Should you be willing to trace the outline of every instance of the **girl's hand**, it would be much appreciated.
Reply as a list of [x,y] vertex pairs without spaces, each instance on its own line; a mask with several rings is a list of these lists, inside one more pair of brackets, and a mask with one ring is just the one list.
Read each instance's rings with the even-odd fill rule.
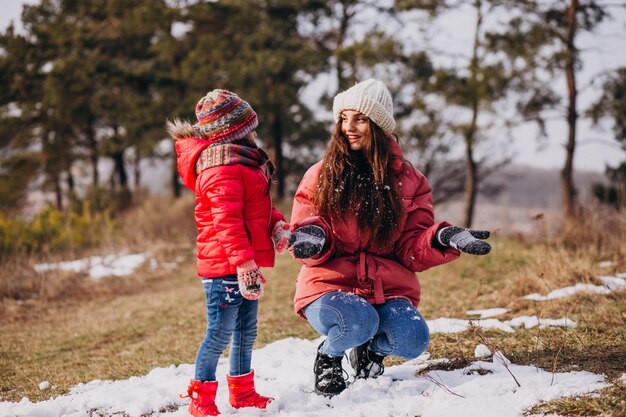
[[286,250],[289,244],[289,241],[291,236],[290,225],[281,220],[276,222],[272,230],[272,234],[271,236],[276,252],[280,254]]
[[240,291],[243,297],[249,300],[259,300],[263,295],[263,289],[266,281],[257,265],[255,261],[251,259],[237,266],[237,274]]

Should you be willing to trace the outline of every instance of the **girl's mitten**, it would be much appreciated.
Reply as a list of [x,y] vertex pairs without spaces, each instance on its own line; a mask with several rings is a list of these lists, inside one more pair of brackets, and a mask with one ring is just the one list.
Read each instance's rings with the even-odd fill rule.
[[488,244],[489,243],[482,241],[490,236],[490,232],[483,230],[467,229],[455,226],[442,227],[437,233],[435,239],[438,244],[444,248],[451,247],[466,253],[476,255],[485,255],[489,253],[492,247]]
[[291,235],[290,226],[289,224],[281,220],[276,222],[272,230],[272,234],[271,236],[276,252],[280,254],[286,250],[289,244],[289,240]]
[[243,297],[249,300],[259,300],[263,295],[263,288],[266,281],[263,276],[255,261],[251,259],[252,260],[245,261],[241,264],[237,266],[237,274],[240,291]]

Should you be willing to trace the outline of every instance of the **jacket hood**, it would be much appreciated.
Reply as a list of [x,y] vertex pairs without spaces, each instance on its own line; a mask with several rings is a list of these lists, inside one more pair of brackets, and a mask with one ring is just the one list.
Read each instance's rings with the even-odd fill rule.
[[177,168],[184,185],[191,190],[195,190],[195,184],[197,176],[195,170],[196,161],[200,153],[211,144],[191,123],[177,119],[167,123],[166,128],[170,136],[175,141],[175,147],[177,158]]

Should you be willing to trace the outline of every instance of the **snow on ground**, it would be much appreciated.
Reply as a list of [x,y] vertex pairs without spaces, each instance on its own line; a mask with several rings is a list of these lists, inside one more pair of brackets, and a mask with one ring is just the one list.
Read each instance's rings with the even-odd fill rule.
[[626,288],[626,273],[620,273],[615,276],[598,276],[597,278],[602,281],[604,285],[608,287],[610,290],[614,291],[614,290]]
[[489,308],[491,309],[477,310],[470,310],[465,313],[468,315],[479,315],[480,320],[481,319],[488,318],[504,314],[508,312],[510,310],[503,308]]
[[146,258],[146,254],[142,253],[137,254],[119,255],[97,256],[71,261],[55,263],[44,263],[35,265],[35,271],[42,272],[58,269],[65,271],[82,272],[87,272],[92,279],[97,280],[110,275],[117,276],[123,276],[131,274],[137,268],[145,262]]
[[495,319],[476,319],[470,320],[451,318],[440,318],[431,320],[427,320],[428,326],[431,334],[438,333],[456,333],[465,331],[469,329],[471,325],[477,326],[486,329],[491,329],[500,330],[509,333],[515,332],[515,328],[523,326],[526,329],[538,326],[541,328],[552,327],[575,327],[576,323],[570,319],[566,318],[555,319],[545,318],[539,318],[536,316],[519,316],[510,320],[502,321]]
[[[357,417],[374,415],[387,416],[456,417],[461,416],[502,417],[521,417],[524,410],[539,402],[592,392],[605,386],[603,376],[587,372],[551,373],[532,366],[507,365],[522,387],[519,387],[501,362],[476,361],[466,368],[452,371],[430,371],[425,376],[415,376],[416,371],[425,368],[427,363],[420,358],[387,368],[384,375],[376,379],[356,381],[340,395],[330,400],[312,392],[313,382],[312,366],[317,346],[321,339],[311,340],[288,338],[273,343],[253,353],[253,364],[257,377],[256,384],[259,392],[276,398],[266,412],[254,409],[234,410],[229,404],[225,379],[227,360],[222,359],[218,368],[219,389],[216,403],[223,415],[252,416],[311,417],[326,416]],[[37,403],[24,399],[18,403],[0,402],[0,415],[8,417],[81,417],[89,415],[124,415],[138,417],[142,415],[176,417],[187,416],[186,406],[189,400],[180,398],[193,374],[193,365],[186,364],[167,368],[157,368],[144,376],[115,381],[94,381],[76,386],[68,394]],[[344,359],[344,369],[352,370]]]
[[[259,392],[276,397],[266,412],[254,409],[233,410],[229,405],[225,379],[227,360],[223,359],[218,369],[218,379],[221,383],[217,403],[223,415],[305,417],[327,416],[356,417],[371,415],[395,416],[448,417],[479,415],[483,417],[522,416],[524,410],[539,402],[588,393],[604,387],[603,376],[587,372],[551,373],[535,367],[512,365],[499,351],[497,362],[477,361],[466,368],[453,371],[431,371],[425,376],[415,376],[416,371],[425,368],[429,362],[427,354],[415,360],[387,368],[383,376],[374,380],[354,380],[351,374],[351,387],[331,400],[314,394],[312,366],[319,340],[307,340],[290,338],[281,340],[255,351],[253,358]],[[0,402],[0,417],[83,417],[89,415],[163,416],[172,417],[187,416],[187,399],[180,398],[193,374],[193,364],[154,369],[146,375],[118,381],[93,381],[75,386],[68,394],[34,404],[25,398],[18,403]],[[477,319],[440,318],[427,321],[432,334],[467,331],[471,325],[512,333],[519,327],[573,327],[577,324],[568,318],[554,319],[523,316],[504,321],[489,318],[509,312],[503,308],[467,311],[467,315],[479,315]],[[120,276],[130,274],[147,260],[147,255],[141,253],[88,258],[77,261],[35,265],[35,271],[42,272],[57,269],[88,273],[93,280],[111,275]],[[626,272],[613,276],[598,276],[604,285],[579,284],[555,290],[546,295],[532,294],[523,297],[529,300],[551,300],[584,291],[604,294],[626,288]],[[478,345],[475,351],[475,357],[487,357],[492,354],[486,346]],[[43,381],[38,385],[41,390],[53,388],[54,381]],[[521,385],[517,385],[505,367],[509,368]],[[351,370],[349,364],[344,359],[344,369]],[[156,261],[152,259],[149,267],[156,268]],[[446,361],[441,358],[430,363]]]
[[[111,276],[125,276],[131,274],[148,259],[148,255],[144,253],[138,253],[134,254],[117,254],[105,256],[95,256],[78,260],[55,263],[46,263],[36,264],[34,268],[36,272],[45,272],[58,269],[65,271],[81,272],[86,273],[94,280],[98,280],[104,277]],[[176,267],[179,263],[179,259],[172,262],[168,262],[159,264],[155,259],[150,259],[149,266],[152,270],[160,267],[171,269]]]
[[477,345],[474,352],[474,356],[477,358],[484,358],[488,357],[492,355],[492,353],[487,346],[483,344],[478,344],[480,345]]
[[554,290],[549,293],[545,296],[535,293],[530,294],[522,297],[527,300],[539,301],[543,301],[566,297],[574,294],[580,292],[588,292],[602,294],[607,294],[611,292],[611,290],[604,286],[599,286],[588,284],[579,283],[575,285]]
[[598,276],[597,278],[602,281],[604,285],[596,285],[579,283],[573,286],[570,286],[554,290],[544,296],[536,293],[529,294],[523,297],[523,299],[537,301],[543,301],[566,297],[579,292],[588,292],[602,294],[607,294],[613,291],[626,288],[626,273],[619,273],[614,276]]

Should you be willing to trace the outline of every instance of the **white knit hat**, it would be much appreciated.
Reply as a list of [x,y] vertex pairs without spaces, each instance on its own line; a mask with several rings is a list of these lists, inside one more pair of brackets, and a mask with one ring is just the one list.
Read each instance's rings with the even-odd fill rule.
[[336,95],[333,104],[333,113],[336,123],[340,120],[342,110],[353,110],[358,111],[369,117],[373,121],[387,134],[391,134],[395,128],[396,124],[393,115],[393,104],[390,92],[382,82],[374,79],[368,79],[355,85],[347,90]]

